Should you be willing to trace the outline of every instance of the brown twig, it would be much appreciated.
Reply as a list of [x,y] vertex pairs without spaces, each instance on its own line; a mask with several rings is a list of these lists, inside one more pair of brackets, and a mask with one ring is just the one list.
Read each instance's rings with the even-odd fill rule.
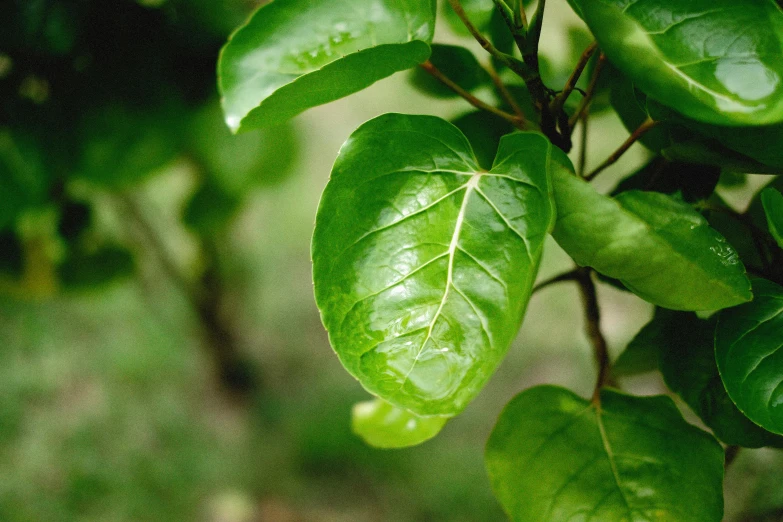
[[581,134],[580,149],[578,165],[578,173],[579,177],[583,177],[586,170],[587,158],[587,154],[589,122],[589,109],[583,113],[580,121],[582,122]]
[[523,130],[527,128],[524,118],[510,114],[486,103],[471,94],[446,76],[429,61],[427,61],[419,65],[426,71],[443,84],[478,109],[486,111],[496,115],[508,121],[519,129]]
[[601,388],[611,383],[610,364],[607,342],[600,327],[600,309],[598,304],[596,288],[592,278],[592,269],[585,267],[577,269],[577,279],[582,297],[584,307],[586,332],[592,346],[598,368],[598,372],[593,399],[595,401],[599,400]]
[[569,120],[570,127],[573,128],[576,123],[587,109],[591,102],[601,73],[606,61],[606,57],[604,53],[600,53],[589,84],[581,101],[576,110]]
[[486,69],[489,75],[501,96],[504,100],[512,109],[518,118],[524,122],[526,122],[526,118],[521,108],[510,92],[492,64],[491,63],[487,65]]
[[615,152],[610,155],[605,161],[592,172],[584,178],[589,181],[593,179],[604,170],[618,161],[625,152],[645,134],[660,123],[648,117]]
[[531,295],[536,293],[541,290],[557,283],[568,281],[576,281],[578,278],[578,270],[573,270],[566,272],[562,273],[543,281],[535,286],[532,290]]
[[555,115],[562,111],[564,105],[568,98],[575,88],[577,83],[581,76],[587,64],[597,49],[597,42],[593,41],[582,54],[573,71],[563,88],[562,92],[553,99],[550,105],[550,109]]

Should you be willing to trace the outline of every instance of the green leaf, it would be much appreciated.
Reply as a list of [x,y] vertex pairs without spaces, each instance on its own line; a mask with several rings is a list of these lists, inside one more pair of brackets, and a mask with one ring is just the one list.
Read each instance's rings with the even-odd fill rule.
[[629,343],[626,348],[612,365],[612,371],[614,375],[621,376],[635,375],[658,370],[659,365],[658,361],[661,348],[661,339],[665,337],[667,322],[661,318],[668,318],[672,311],[662,308],[656,308],[655,315],[651,321],[645,325]]
[[498,116],[488,112],[480,110],[466,113],[451,122],[468,138],[479,164],[483,168],[490,168],[495,158],[501,138],[515,130],[511,123]]
[[63,287],[69,290],[87,290],[105,286],[120,279],[129,277],[133,274],[135,267],[135,261],[132,253],[123,247],[111,245],[106,245],[93,252],[85,252],[79,249],[72,253],[58,268],[59,277]]
[[418,445],[436,436],[441,430],[449,418],[442,416],[432,416],[424,417],[416,415],[406,410],[396,407],[381,399],[377,399],[358,403],[352,409],[352,428],[354,432],[370,445],[381,448],[400,448]]
[[221,233],[224,229],[236,215],[241,207],[242,201],[238,196],[226,192],[210,179],[200,186],[188,201],[183,211],[182,219],[185,225],[201,235],[207,235]]
[[626,521],[719,522],[723,512],[722,489],[724,454],[722,448],[711,436],[686,422],[669,397],[635,397],[608,390],[601,391],[600,404],[584,400],[566,389],[550,386],[540,386],[521,393],[506,406],[488,441],[485,458],[493,490],[511,519],[520,522],[557,522],[569,520]]
[[783,10],[771,0],[738,3],[731,0],[694,0],[686,3],[676,0],[644,1],[622,0],[574,0],[576,8],[594,34],[601,48],[617,67],[631,78],[647,94],[690,118],[719,125],[762,125],[778,123],[783,121],[783,31]]
[[657,335],[650,339],[651,343],[657,346],[660,358],[660,369],[667,385],[672,391],[679,395],[712,431],[717,438],[726,444],[755,448],[766,446],[783,447],[783,437],[770,433],[749,420],[730,399],[720,377],[714,354],[714,336],[717,318],[714,314],[710,320],[701,320],[693,313],[661,311],[648,326],[655,329]]
[[769,230],[772,235],[780,247],[783,248],[783,195],[778,191],[773,188],[765,188],[761,194],[761,199],[766,216]]
[[[429,61],[439,70],[465,90],[470,91],[491,83],[491,79],[487,73],[481,66],[472,52],[464,47],[451,45],[432,44],[432,52]],[[412,82],[415,87],[430,95],[445,98],[458,96],[456,93],[421,68],[417,68],[412,71]]]
[[223,191],[236,197],[244,196],[251,188],[272,186],[283,182],[291,173],[299,151],[299,137],[293,124],[289,123],[234,135],[225,127],[218,104],[209,104],[196,114],[191,123],[188,137],[190,153],[206,171],[214,184],[219,186]]
[[619,280],[630,290],[647,301],[662,307],[679,310],[715,310],[751,300],[750,285],[743,266],[734,250],[717,231],[709,227],[705,219],[690,207],[663,194],[651,192],[627,191],[612,199],[597,193],[590,184],[564,171],[555,171],[553,180],[558,217],[553,236],[564,250],[580,265],[593,267],[600,273]]
[[631,190],[642,190],[659,192],[672,195],[680,194],[685,202],[694,202],[707,199],[713,192],[720,178],[721,169],[715,165],[689,164],[669,161],[661,157],[656,157],[646,165],[630,176],[622,180],[611,193],[612,196]]
[[32,135],[7,128],[0,127],[0,230],[11,228],[18,215],[28,208],[44,202],[53,177],[50,167],[46,160],[46,154],[41,145]]
[[477,395],[505,354],[521,323],[541,256],[542,247],[554,219],[549,174],[560,166],[552,161],[555,150],[546,138],[536,133],[517,133],[503,137],[493,168],[487,173],[479,168],[466,138],[452,125],[436,117],[388,114],[367,122],[352,135],[341,150],[319,207],[313,241],[314,278],[316,300],[333,347],[346,368],[371,393],[419,415],[456,415]]
[[414,67],[428,59],[434,28],[436,2],[432,0],[340,0],[336,1],[276,0],[259,9],[244,26],[234,33],[222,50],[218,65],[219,81],[226,123],[235,132],[251,128],[278,124],[308,109],[352,94],[396,72]]
[[722,380],[730,397],[741,411],[757,424],[774,433],[783,434],[783,287],[763,279],[753,279],[754,300],[746,304],[722,311],[719,316],[715,337],[715,353]]

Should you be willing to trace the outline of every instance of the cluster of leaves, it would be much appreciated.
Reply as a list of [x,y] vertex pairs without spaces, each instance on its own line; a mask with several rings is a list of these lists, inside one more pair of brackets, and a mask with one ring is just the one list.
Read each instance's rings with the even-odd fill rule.
[[183,223],[204,237],[228,225],[251,189],[280,179],[294,154],[296,136],[290,126],[233,139],[223,124],[215,92],[214,70],[218,52],[230,29],[242,21],[249,7],[239,2],[213,2],[201,0],[175,0],[152,2],[124,0],[107,7],[104,2],[76,0],[13,0],[0,6],[0,247],[0,283],[26,294],[47,278],[49,290],[92,288],[133,273],[134,255],[126,240],[106,229],[99,202],[134,188],[178,158],[187,158],[198,174],[197,188],[184,210]]
[[[419,66],[412,83],[433,96],[459,95],[480,110],[450,122],[431,116],[385,114],[360,126],[341,149],[318,211],[312,247],[315,296],[332,345],[346,369],[376,398],[354,409],[354,432],[379,447],[403,447],[432,438],[478,394],[506,353],[524,316],[548,233],[582,267],[559,279],[577,281],[585,297],[589,331],[600,366],[594,397],[585,400],[564,389],[544,385],[524,391],[506,406],[488,442],[485,461],[497,496],[513,520],[642,520],[719,521],[723,512],[724,445],[783,447],[783,283],[781,239],[783,196],[774,188],[767,188],[744,215],[733,211],[714,192],[721,172],[782,173],[783,167],[783,9],[772,0],[738,3],[727,0],[568,0],[595,39],[558,92],[546,85],[539,45],[546,1],[507,0],[450,0],[445,14],[490,53],[484,64],[466,47],[432,44],[437,8],[435,0],[277,0],[259,10],[224,46],[218,68],[226,122],[234,132],[277,124],[309,108],[348,95],[394,73]],[[660,308],[653,321],[643,329],[612,372],[599,324],[592,272]],[[588,175],[568,160],[573,128],[592,111],[614,109],[633,134],[604,164]],[[669,397],[637,397],[612,389],[618,375],[660,369],[669,385],[712,431],[712,435],[686,422]],[[649,165],[629,176],[607,197],[588,183],[637,140],[655,153]],[[573,102],[578,85],[587,85],[581,101]],[[586,68],[592,80],[577,83]],[[703,320],[693,312],[717,312]]]

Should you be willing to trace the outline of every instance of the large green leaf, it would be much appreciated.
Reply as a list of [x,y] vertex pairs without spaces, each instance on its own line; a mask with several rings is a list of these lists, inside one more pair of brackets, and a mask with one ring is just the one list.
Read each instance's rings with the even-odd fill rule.
[[360,126],[342,148],[319,207],[313,241],[315,296],[332,344],[346,369],[375,395],[420,415],[451,415],[459,413],[480,390],[504,356],[522,320],[538,266],[545,236],[551,229],[554,217],[549,172],[560,167],[552,161],[553,147],[545,137],[536,133],[515,133],[502,138],[493,168],[488,172],[479,169],[467,139],[454,126],[436,117],[388,114]]
[[647,94],[691,118],[720,125],[759,125],[783,122],[783,28],[783,10],[772,0],[760,0],[740,3],[730,0],[573,0],[577,11],[589,26],[606,55]]
[[778,191],[773,188],[767,188],[761,192],[761,199],[765,212],[769,230],[772,235],[780,247],[783,248],[783,195]]
[[601,195],[588,183],[564,171],[555,171],[553,180],[558,217],[553,236],[564,250],[580,265],[593,267],[600,273],[619,280],[630,290],[644,299],[665,308],[681,310],[713,310],[735,305],[751,299],[750,285],[743,266],[734,250],[717,231],[709,227],[705,219],[689,206],[663,194],[652,192],[629,191],[612,198]]
[[757,424],[774,433],[783,434],[783,287],[764,279],[753,279],[754,300],[746,304],[722,311],[719,316],[715,337],[715,353],[722,380],[730,397],[741,411]]
[[436,436],[441,430],[449,418],[442,416],[418,416],[406,410],[396,407],[381,399],[376,399],[359,403],[354,406],[352,413],[352,430],[370,445],[381,448],[402,448],[420,444]]
[[718,439],[727,444],[748,447],[774,446],[783,448],[783,437],[770,433],[749,420],[730,399],[720,377],[714,354],[714,337],[717,318],[714,314],[710,320],[701,320],[694,313],[662,310],[650,324],[655,324],[657,335],[651,340],[658,348],[660,369],[669,388],[680,396],[713,432]]
[[276,0],[259,9],[244,26],[234,33],[222,51],[218,66],[219,82],[226,122],[233,131],[278,124],[308,109],[352,94],[395,72],[411,68],[427,59],[433,34],[436,2],[431,0]]
[[494,491],[512,520],[522,522],[558,522],[570,520],[611,522],[618,521],[719,522],[723,511],[722,488],[724,454],[719,444],[707,434],[686,422],[668,397],[634,397],[608,390],[601,391],[600,403],[589,402],[564,389],[551,386],[540,386],[521,393],[506,406],[487,444],[486,463]]

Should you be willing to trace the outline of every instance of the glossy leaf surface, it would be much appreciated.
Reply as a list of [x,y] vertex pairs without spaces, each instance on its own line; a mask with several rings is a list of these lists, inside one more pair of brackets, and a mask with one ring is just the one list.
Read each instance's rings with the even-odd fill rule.
[[720,125],[758,125],[783,122],[783,21],[783,10],[772,0],[738,3],[731,0],[692,0],[685,2],[678,0],[573,0],[577,10],[591,29],[606,55],[647,94],[687,116],[702,121]]
[[754,300],[749,303],[720,312],[715,338],[715,353],[722,380],[730,397],[741,411],[753,421],[771,432],[783,434],[783,287],[764,279],[754,279]]
[[770,433],[752,422],[739,410],[729,397],[721,380],[714,355],[714,337],[717,318],[714,314],[710,320],[701,320],[693,313],[662,310],[648,326],[653,325],[657,334],[650,341],[658,347],[660,362],[660,369],[668,387],[680,396],[713,432],[717,438],[726,444],[755,448],[765,446],[783,447],[783,437]]
[[719,444],[709,435],[686,422],[668,397],[634,397],[608,390],[601,392],[600,407],[566,390],[551,386],[540,386],[521,393],[506,406],[487,444],[486,463],[493,489],[512,520],[522,522],[553,522],[576,520],[588,522],[625,521],[720,522],[723,513],[722,488],[724,454]]
[[480,170],[466,138],[454,126],[436,117],[388,114],[360,126],[342,148],[319,206],[313,242],[315,297],[332,345],[347,370],[375,395],[420,415],[451,415],[459,413],[482,388],[506,352],[520,325],[539,263],[543,242],[554,220],[549,174],[555,167],[552,145],[539,133],[515,133],[502,138],[493,168],[488,173]]
[[426,417],[418,416],[408,411],[394,406],[385,401],[376,399],[359,403],[355,405],[352,411],[352,430],[366,442],[373,446],[381,448],[400,448],[413,446],[424,442],[436,436],[441,430],[449,418],[442,416],[432,416]]
[[555,171],[553,180],[558,217],[553,236],[564,250],[580,265],[593,267],[602,274],[620,280],[627,288],[647,301],[666,308],[681,310],[713,310],[735,305],[751,299],[750,284],[737,254],[719,233],[710,227],[702,216],[685,204],[663,194],[651,192],[629,191],[612,198],[599,194],[586,182],[565,172]]
[[761,198],[767,220],[769,230],[772,235],[780,247],[783,248],[783,195],[778,191],[773,188],[766,188],[761,194]]
[[308,109],[354,93],[396,72],[414,67],[428,58],[434,29],[435,0],[336,0],[332,1],[290,0],[276,0],[259,9],[248,22],[233,35],[222,51],[218,66],[219,82],[226,122],[233,131],[278,124]]

